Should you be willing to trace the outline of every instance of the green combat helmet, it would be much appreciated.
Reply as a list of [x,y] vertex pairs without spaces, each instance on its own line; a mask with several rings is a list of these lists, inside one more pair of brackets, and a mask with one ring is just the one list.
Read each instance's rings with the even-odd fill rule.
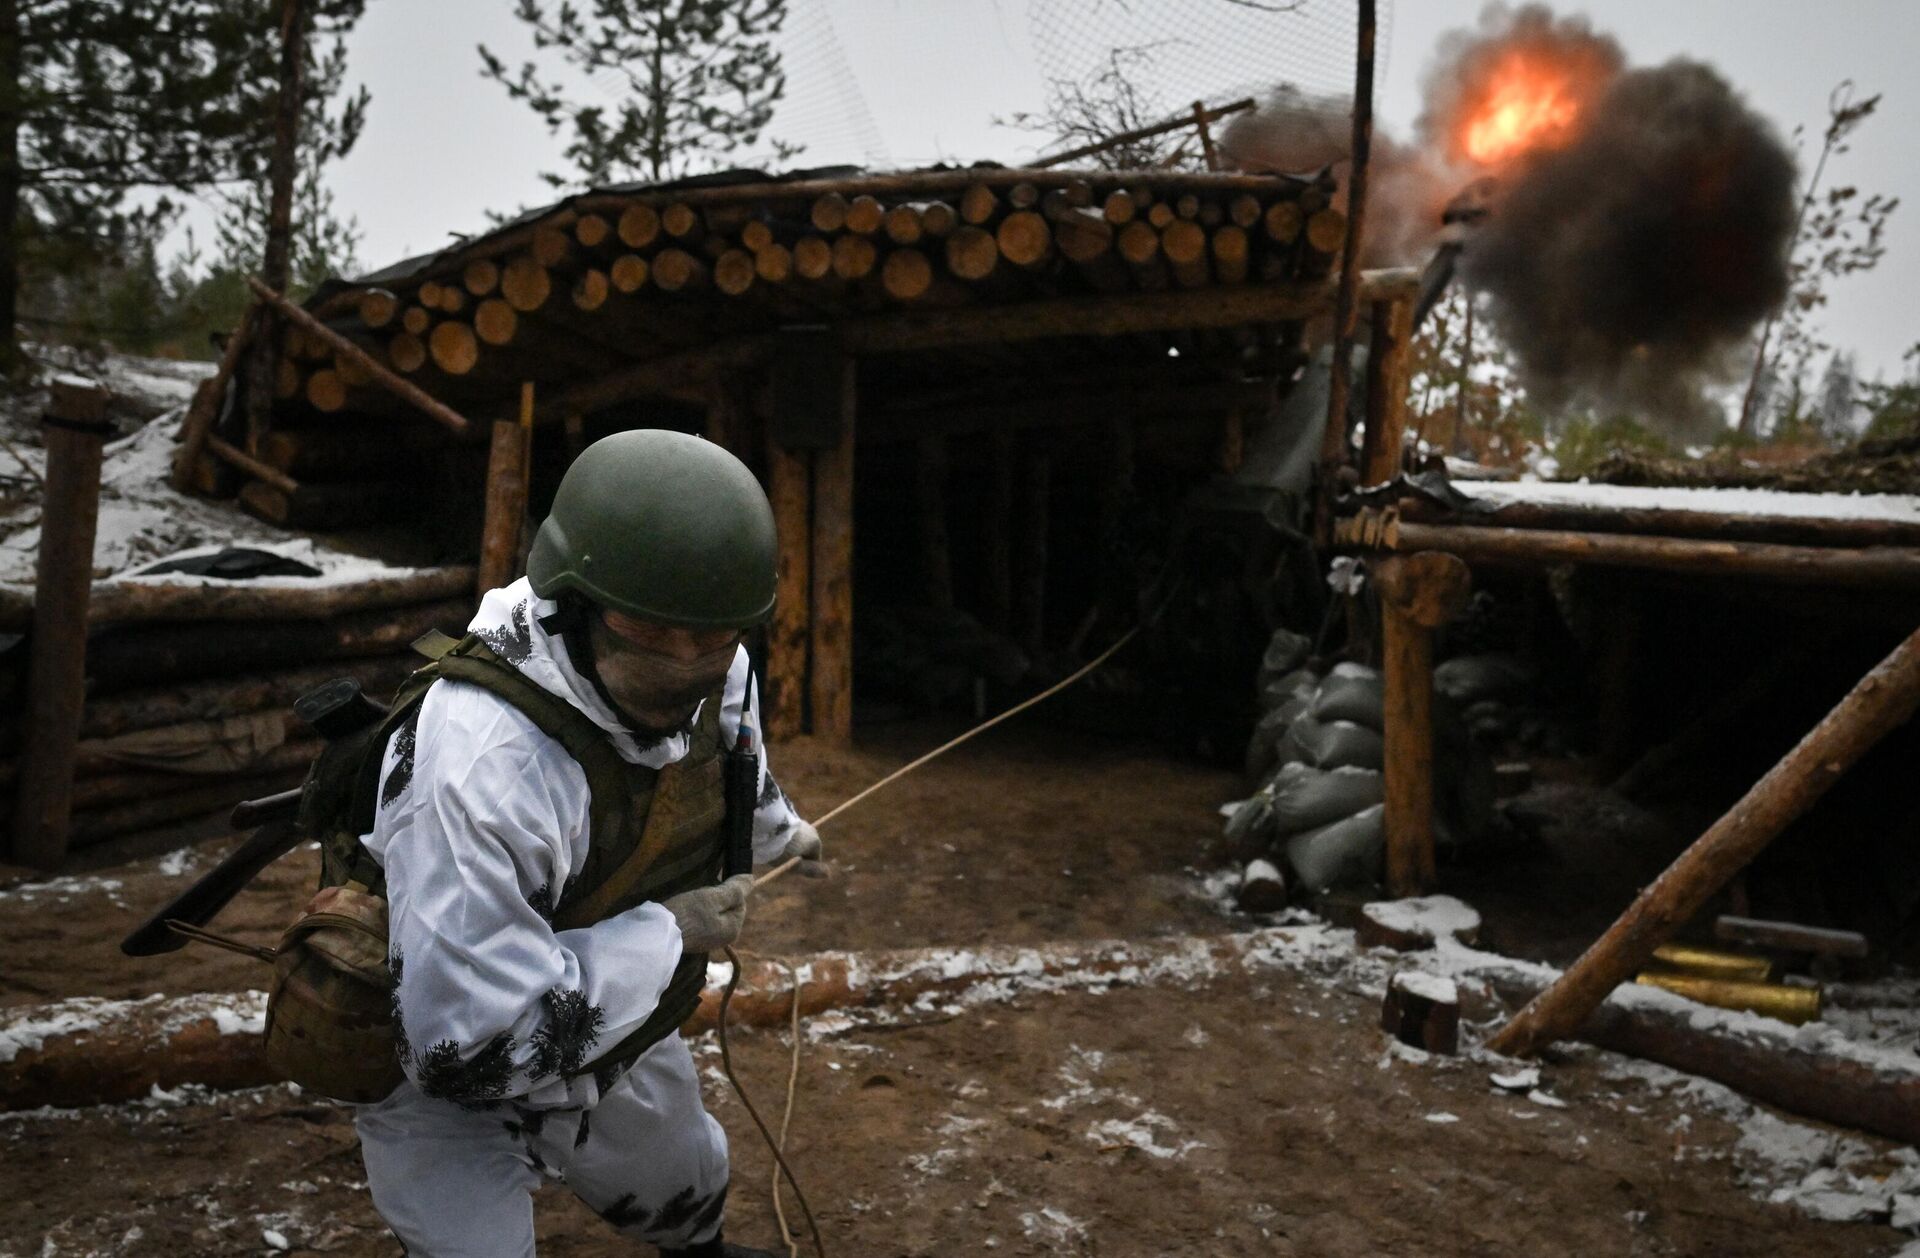
[[600,607],[654,622],[691,628],[743,628],[763,622],[772,614],[776,579],[776,532],[769,500],[748,468],[724,449],[699,437],[668,430],[646,429],[616,433],[592,444],[568,468],[530,550],[526,571],[535,594],[548,599],[570,590]]

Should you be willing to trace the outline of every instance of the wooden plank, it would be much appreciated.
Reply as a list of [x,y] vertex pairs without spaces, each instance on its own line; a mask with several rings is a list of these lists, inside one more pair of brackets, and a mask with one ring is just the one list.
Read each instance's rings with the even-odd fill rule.
[[1405,552],[1440,550],[1458,555],[1471,563],[1509,564],[1527,567],[1578,564],[1735,577],[1818,586],[1920,588],[1920,548],[1890,547],[1861,548],[1809,547],[1690,538],[1652,537],[1553,530],[1422,524],[1401,520],[1381,538],[1387,548]]
[[810,576],[812,468],[809,452],[784,448],[769,435],[768,451],[768,495],[774,513],[778,544],[775,612],[768,630],[764,714],[768,738],[788,738],[804,732],[811,608]]
[[1399,470],[1407,422],[1411,369],[1414,302],[1405,298],[1374,303],[1372,318],[1372,333],[1366,371],[1366,433],[1361,461],[1363,486],[1389,482]]
[[1372,566],[1382,612],[1385,764],[1384,769],[1387,886],[1396,899],[1425,894],[1436,882],[1434,827],[1432,633],[1466,605],[1468,570],[1458,559],[1442,554],[1385,557]]
[[521,387],[521,420],[494,422],[486,484],[485,509],[477,582],[479,595],[512,582],[518,563],[520,538],[525,522],[528,487],[528,464],[535,398],[534,385],[530,381]]
[[66,855],[71,824],[73,780],[85,692],[87,622],[98,511],[102,449],[109,430],[105,417],[109,394],[97,386],[57,378],[52,385],[45,430],[44,494],[27,683],[25,728],[30,734],[22,751],[21,782],[12,817],[12,861],[45,871],[59,867]]
[[856,363],[850,358],[842,366],[841,431],[836,446],[815,453],[813,473],[811,672],[812,733],[840,746],[851,746],[853,705],[852,684],[853,556],[856,384]]

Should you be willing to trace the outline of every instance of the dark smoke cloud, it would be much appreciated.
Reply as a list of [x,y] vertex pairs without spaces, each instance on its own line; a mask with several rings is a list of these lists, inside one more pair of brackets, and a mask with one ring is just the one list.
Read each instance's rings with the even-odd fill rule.
[[1489,294],[1498,330],[1522,362],[1522,383],[1544,403],[1626,408],[1690,436],[1707,431],[1718,416],[1701,391],[1724,373],[1753,328],[1788,293],[1788,251],[1795,213],[1793,159],[1770,125],[1747,107],[1718,73],[1700,63],[1676,61],[1659,68],[1624,72],[1606,89],[1577,140],[1537,156],[1506,176],[1493,215],[1469,244],[1463,260],[1468,281]]
[[[1251,111],[1235,115],[1220,136],[1219,149],[1233,167],[1249,171],[1307,175],[1330,168],[1338,188],[1336,205],[1344,210],[1351,168],[1352,107],[1348,96],[1311,94],[1284,83]],[[1432,152],[1402,145],[1378,125],[1371,136],[1368,196],[1362,266],[1419,265],[1431,252],[1441,225],[1441,212],[1460,182]]]

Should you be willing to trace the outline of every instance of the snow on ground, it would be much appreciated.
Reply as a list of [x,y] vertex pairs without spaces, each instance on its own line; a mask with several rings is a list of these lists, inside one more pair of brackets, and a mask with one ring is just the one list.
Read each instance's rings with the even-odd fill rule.
[[[152,415],[126,436],[108,442],[104,450],[100,504],[94,554],[95,579],[119,575],[161,559],[214,553],[228,546],[252,546],[307,563],[321,571],[321,578],[257,578],[253,585],[309,587],[397,572],[380,562],[331,550],[302,534],[255,519],[233,503],[210,501],[176,491],[167,483],[184,409],[195,387],[212,369],[212,365],[111,355],[80,369],[110,389],[136,415]],[[38,493],[27,486],[45,471],[38,422],[45,395],[33,395],[17,400],[0,418],[0,489],[15,486],[13,493],[0,494],[0,585],[31,591],[40,536]],[[140,579],[175,584],[206,584],[206,579],[173,575]]]
[[1474,499],[1495,506],[1522,503],[1545,506],[1590,507],[1620,510],[1658,509],[1820,520],[1878,520],[1920,524],[1920,497],[1889,494],[1815,493],[1743,488],[1670,487],[1631,486],[1575,482],[1520,481],[1516,482],[1476,482],[1460,488]]

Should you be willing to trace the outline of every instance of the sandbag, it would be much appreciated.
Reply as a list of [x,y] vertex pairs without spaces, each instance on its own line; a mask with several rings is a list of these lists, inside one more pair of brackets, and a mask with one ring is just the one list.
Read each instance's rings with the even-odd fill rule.
[[1383,775],[1378,770],[1355,767],[1322,769],[1301,762],[1282,766],[1260,794],[1266,798],[1264,820],[1276,836],[1289,836],[1336,822],[1382,802],[1384,795]]
[[1377,804],[1341,821],[1291,836],[1286,845],[1286,858],[1300,887],[1315,894],[1333,887],[1363,886],[1379,882],[1384,856],[1384,804]]
[[1307,636],[1282,628],[1275,631],[1266,647],[1256,679],[1256,695],[1264,695],[1269,682],[1300,669],[1306,664],[1312,648],[1312,641]]
[[1435,689],[1464,708],[1482,699],[1513,695],[1530,687],[1536,680],[1535,671],[1527,662],[1512,654],[1491,653],[1459,657],[1443,662],[1435,668]]
[[1380,732],[1350,721],[1320,722],[1308,714],[1292,722],[1278,746],[1280,762],[1301,761],[1322,769],[1353,767],[1380,769],[1384,762],[1384,740]]
[[1260,709],[1264,711],[1270,710],[1298,695],[1310,696],[1320,683],[1320,677],[1309,669],[1302,668],[1283,674],[1264,682],[1259,691],[1258,701]]
[[1345,665],[1335,669],[1317,688],[1309,710],[1315,719],[1323,722],[1346,721],[1356,723],[1378,732],[1384,730],[1383,710],[1384,702],[1383,681],[1377,676],[1363,676],[1341,671]]
[[1245,766],[1248,783],[1258,782],[1266,777],[1281,760],[1281,750],[1288,727],[1306,712],[1311,696],[1311,691],[1292,697],[1260,718],[1250,738]]
[[1276,834],[1273,824],[1272,798],[1264,789],[1243,802],[1227,820],[1224,830],[1224,840],[1228,855],[1236,862],[1244,862],[1266,855]]

